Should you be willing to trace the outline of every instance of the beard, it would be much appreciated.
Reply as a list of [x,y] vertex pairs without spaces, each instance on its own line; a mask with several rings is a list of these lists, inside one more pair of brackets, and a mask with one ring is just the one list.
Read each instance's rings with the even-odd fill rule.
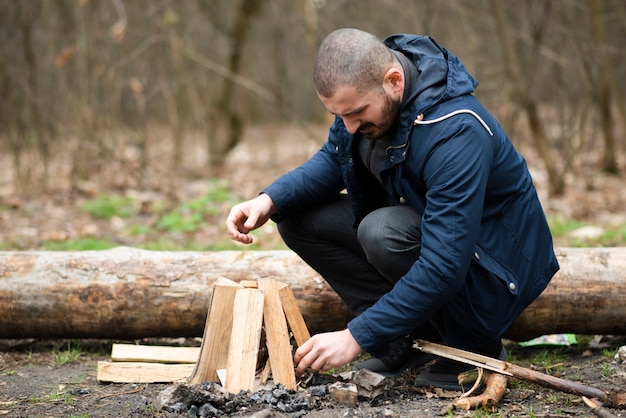
[[385,93],[383,106],[381,110],[382,116],[382,120],[376,124],[368,122],[360,126],[359,131],[361,131],[365,137],[371,140],[377,140],[387,135],[396,125],[401,106],[401,100],[395,100],[390,96]]

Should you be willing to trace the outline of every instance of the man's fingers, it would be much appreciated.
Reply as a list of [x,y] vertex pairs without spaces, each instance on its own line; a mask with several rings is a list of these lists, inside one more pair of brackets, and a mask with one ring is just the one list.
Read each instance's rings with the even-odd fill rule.
[[251,230],[255,229],[257,225],[259,217],[259,213],[251,212],[248,216],[246,220],[242,224],[242,232],[247,233]]
[[294,361],[296,364],[296,376],[300,377],[308,370],[315,372],[327,370],[331,368],[326,366],[329,362],[328,353],[319,345],[315,344],[316,336],[314,336],[302,345],[296,352],[294,356]]
[[311,344],[310,339],[297,349],[294,356],[294,360],[296,367],[296,376],[302,376],[309,366],[307,359],[307,355],[310,351]]

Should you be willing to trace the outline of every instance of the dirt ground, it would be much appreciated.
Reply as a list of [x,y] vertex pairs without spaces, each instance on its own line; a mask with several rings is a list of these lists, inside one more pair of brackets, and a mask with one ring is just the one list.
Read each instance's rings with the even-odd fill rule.
[[[170,384],[100,384],[96,378],[96,361],[109,359],[111,341],[72,341],[0,340],[0,416],[19,417],[167,417],[191,416],[186,412],[173,412],[155,410],[155,399]],[[455,392],[416,391],[411,384],[412,373],[408,373],[388,380],[385,392],[373,399],[359,398],[355,406],[345,406],[328,396],[313,396],[308,409],[290,413],[281,412],[275,405],[257,401],[235,406],[233,411],[223,416],[244,417],[295,417],[306,413],[307,417],[325,418],[336,417],[430,417],[442,416],[553,417],[590,417],[594,415],[579,396],[515,379],[510,380],[504,398],[496,412],[449,410],[451,403],[461,393]],[[611,356],[618,347],[626,343],[626,338],[602,337],[569,347],[548,347],[521,348],[516,345],[509,345],[509,362],[607,391],[623,391],[626,387],[626,367]],[[62,364],[59,360],[69,344],[79,344],[81,353],[80,357]],[[626,416],[626,411],[610,409],[614,416]],[[181,341],[148,341],[148,343],[173,344]],[[194,344],[198,341],[188,340],[182,344]]]
[[[96,381],[97,360],[109,360],[112,341],[88,340],[77,341],[57,340],[0,340],[0,417],[165,417],[192,416],[185,412],[157,411],[154,405],[155,397],[171,385],[165,384],[104,384]],[[119,220],[105,221],[88,218],[80,209],[82,200],[106,190],[124,190],[153,200],[174,193],[181,200],[205,192],[206,175],[201,153],[187,153],[187,173],[169,172],[156,156],[153,165],[141,178],[132,173],[125,174],[121,168],[137,166],[130,161],[104,169],[78,192],[66,190],[62,161],[52,167],[60,184],[55,184],[51,193],[34,195],[17,194],[10,186],[5,173],[1,173],[0,198],[0,243],[17,242],[21,249],[42,249],[41,244],[46,239],[75,239],[85,235],[111,239],[123,245],[133,245],[137,237],[125,236]],[[460,394],[415,390],[411,384],[411,373],[388,380],[387,391],[374,399],[359,398],[355,407],[342,405],[328,396],[320,396],[310,402],[311,408],[305,411],[307,417],[431,417],[435,416],[574,417],[594,416],[579,396],[521,381],[511,380],[498,412],[448,410],[449,403]],[[618,348],[626,343],[626,336],[579,336],[579,344],[566,347],[521,348],[514,343],[509,344],[509,361],[607,391],[626,391],[626,367],[613,357]],[[241,199],[254,196],[260,188],[282,172],[295,166],[314,152],[325,136],[325,128],[318,131],[320,140],[303,139],[302,131],[278,129],[250,131],[246,142],[232,153],[221,176]],[[575,179],[569,180],[568,195],[558,199],[546,199],[545,174],[531,152],[526,152],[527,157],[547,214],[569,219],[584,214],[586,221],[605,229],[626,223],[626,216],[621,209],[626,205],[626,191],[620,178],[594,178],[591,190]],[[232,410],[226,415],[244,417],[296,417],[304,413],[285,413],[264,402],[250,402]],[[208,244],[223,239],[223,219],[229,207],[220,207],[209,227],[196,233],[196,238]],[[199,338],[157,341],[134,341],[134,343],[199,345]],[[279,239],[274,228],[269,226],[260,233],[261,242],[275,244]],[[569,246],[572,241],[567,236],[557,239],[556,245]],[[626,411],[610,409],[615,416],[626,416]],[[122,150],[121,154],[133,157]]]

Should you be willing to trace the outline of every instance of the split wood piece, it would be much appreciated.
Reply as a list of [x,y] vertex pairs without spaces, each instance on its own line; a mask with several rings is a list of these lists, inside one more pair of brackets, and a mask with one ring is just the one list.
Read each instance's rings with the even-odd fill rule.
[[[288,284],[276,281],[281,303],[289,326],[292,332],[297,345],[301,345],[310,338],[310,334],[299,307],[295,296],[291,288]],[[238,283],[247,288],[258,288],[259,280],[242,280]],[[259,279],[262,280],[269,280],[267,279]]]
[[273,379],[275,383],[283,384],[287,390],[296,390],[297,386],[295,376],[293,358],[290,343],[289,332],[285,315],[279,294],[277,282],[271,279],[258,280],[258,289],[264,292],[264,302],[263,319],[265,324],[266,342],[271,362],[271,367]]
[[[98,362],[97,379],[100,382],[125,383],[170,383],[179,381],[188,377],[193,369],[199,353],[199,347],[180,347],[119,344],[113,344],[111,362],[102,361]],[[157,363],[169,363],[167,364],[155,364]]]
[[97,380],[100,382],[123,383],[165,383],[182,382],[186,380],[193,370],[194,364],[165,364],[153,363],[131,362],[112,362],[98,361]]
[[288,285],[283,285],[279,290],[280,299],[284,313],[297,345],[300,346],[310,338],[310,333],[305,322],[302,314],[299,308],[294,294],[292,290]]
[[205,381],[219,381],[217,370],[226,368],[228,356],[228,342],[231,338],[231,333],[233,326],[233,308],[236,292],[244,287],[235,282],[221,277],[216,283],[213,290],[208,314],[206,320],[204,333],[199,354],[196,365],[189,379],[190,384],[199,384]]
[[112,344],[111,359],[112,362],[133,362],[164,363],[195,364],[201,351],[199,347],[181,347],[159,346],[154,346],[127,344]]
[[231,393],[238,393],[242,391],[254,391],[254,384],[262,329],[264,305],[264,293],[255,289],[245,288],[236,290],[233,310],[235,314],[232,323],[232,331],[227,358],[225,388]]
[[[310,338],[310,334],[299,307],[295,296],[291,288],[288,284],[276,281],[280,297],[280,300],[288,323],[298,346],[302,345],[306,341]],[[258,280],[242,280],[238,283],[248,288],[258,288]]]
[[474,353],[422,340],[416,340],[414,344],[414,348],[449,359],[483,368],[544,386],[555,388],[564,392],[595,398],[609,406],[623,409],[626,405],[626,392],[606,392],[602,390],[576,382],[560,378],[532,370],[510,363]]

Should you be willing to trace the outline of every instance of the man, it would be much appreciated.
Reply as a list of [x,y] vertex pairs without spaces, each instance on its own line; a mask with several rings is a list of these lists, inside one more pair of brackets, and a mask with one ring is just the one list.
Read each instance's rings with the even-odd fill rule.
[[[381,41],[369,33],[354,29],[340,29],[330,34],[321,44],[314,72],[314,83],[320,100],[335,117],[327,142],[309,161],[277,179],[256,198],[233,206],[225,224],[232,239],[244,243],[253,242],[248,233],[273,218],[286,244],[323,276],[356,315],[344,330],[315,335],[295,352],[296,373],[325,370],[346,364],[364,350],[373,357],[358,365],[389,375],[424,365],[434,357],[411,348],[413,339],[421,338],[494,357],[506,357],[500,338],[527,305],[542,292],[558,268],[551,235],[524,159],[518,154],[498,123],[472,95],[477,83],[459,60],[429,37],[396,34]],[[467,367],[441,358],[417,375],[415,385],[459,389],[455,376]]]

